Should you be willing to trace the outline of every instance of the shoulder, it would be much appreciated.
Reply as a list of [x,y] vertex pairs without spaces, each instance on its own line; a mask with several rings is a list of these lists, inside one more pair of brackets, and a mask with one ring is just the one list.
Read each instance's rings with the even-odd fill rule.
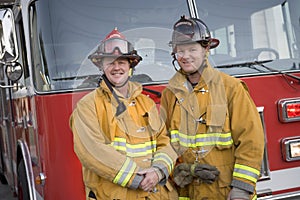
[[97,94],[98,96],[98,92],[97,90],[99,89],[96,89],[92,91],[83,96],[78,102],[76,107],[84,107],[94,105],[94,101]]
[[222,79],[224,83],[224,86],[227,88],[235,88],[240,87],[248,91],[248,87],[246,83],[242,80],[235,77],[229,75],[223,72],[220,72]]
[[242,81],[239,79],[235,77],[229,75],[225,73],[220,71],[220,74],[225,84],[226,83],[230,85],[233,85],[240,84]]
[[148,96],[142,93],[141,93],[135,98],[139,100],[138,101],[146,105],[153,106],[155,103],[153,99],[152,99]]
[[131,97],[129,98],[134,99],[138,99],[138,100],[143,102],[146,103],[154,104],[154,101],[148,96],[142,93],[143,92],[143,88],[141,84],[137,82],[133,82],[129,81],[129,90],[131,95],[130,95]]
[[162,94],[162,96],[167,97],[165,96],[170,96],[174,95],[175,97],[175,95],[172,91],[170,87],[171,86],[167,86],[163,89]]

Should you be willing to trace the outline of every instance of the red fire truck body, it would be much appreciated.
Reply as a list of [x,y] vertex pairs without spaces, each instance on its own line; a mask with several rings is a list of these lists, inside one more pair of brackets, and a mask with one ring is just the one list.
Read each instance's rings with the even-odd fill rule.
[[172,26],[182,15],[201,18],[208,26],[213,36],[221,40],[220,46],[210,52],[210,60],[215,68],[241,79],[247,83],[251,95],[256,105],[264,127],[266,141],[264,158],[261,171],[261,178],[257,183],[258,199],[300,199],[300,37],[299,10],[300,2],[296,0],[249,0],[245,1],[229,0],[175,0],[169,1],[155,0],[149,1],[131,0],[127,1],[115,0],[110,1],[88,0],[2,0],[0,4],[0,77],[1,109],[0,150],[0,181],[10,185],[13,194],[17,195],[19,199],[32,200],[42,199],[46,200],[85,199],[84,187],[82,182],[81,165],[74,152],[73,147],[72,133],[69,127],[69,117],[79,99],[98,86],[99,70],[89,61],[88,56],[111,30],[116,26],[133,44],[144,59],[137,67],[131,79],[141,83],[144,88],[144,93],[153,99],[159,107],[161,92],[175,71],[172,65],[171,48],[167,45],[171,38]]

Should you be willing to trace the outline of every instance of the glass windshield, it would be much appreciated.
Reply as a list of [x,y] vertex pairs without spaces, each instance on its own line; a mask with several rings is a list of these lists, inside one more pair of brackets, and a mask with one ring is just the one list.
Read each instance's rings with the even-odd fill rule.
[[143,58],[142,62],[136,67],[134,80],[141,82],[159,82],[169,80],[175,71],[172,66],[171,49],[168,44],[171,38],[171,29],[174,22],[182,15],[188,15],[189,13],[186,1],[180,0],[154,0],[150,1],[132,0],[125,1],[121,0],[102,1],[96,0],[44,0],[42,1],[34,1],[30,8],[30,16],[31,46],[33,54],[34,81],[35,87],[38,91],[63,90],[70,89],[96,87],[99,76],[99,70],[87,57],[92,53],[109,32],[110,32],[116,27],[133,45],[138,52]]
[[264,62],[264,65],[277,70],[286,71],[293,71],[300,70],[300,50],[300,27],[299,23],[300,9],[300,1],[296,0],[249,0],[245,1],[229,0],[217,1],[219,0],[198,0],[197,5],[199,18],[206,22],[213,36],[220,40],[220,45],[215,49],[211,50],[210,60],[214,63],[215,67],[229,74],[239,76],[239,75],[268,73],[271,71],[256,64],[256,62]]

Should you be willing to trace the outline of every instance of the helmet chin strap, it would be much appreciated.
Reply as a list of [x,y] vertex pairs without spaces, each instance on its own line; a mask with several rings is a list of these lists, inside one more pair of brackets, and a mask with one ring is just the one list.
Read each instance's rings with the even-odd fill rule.
[[[105,74],[103,74],[103,76],[102,76],[104,81],[109,89],[112,93],[113,96],[116,100],[118,104],[116,111],[116,116],[118,116],[123,113],[126,109],[126,108],[125,104],[121,101],[120,102],[119,98],[116,93],[112,87],[115,87],[107,78]],[[128,79],[127,80],[125,83],[127,83]],[[125,85],[124,83],[123,86]]]

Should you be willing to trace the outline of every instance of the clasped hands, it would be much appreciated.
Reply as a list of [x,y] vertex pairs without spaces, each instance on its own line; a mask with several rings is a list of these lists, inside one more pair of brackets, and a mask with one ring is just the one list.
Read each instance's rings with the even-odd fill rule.
[[160,170],[159,169],[152,167],[151,168],[145,169],[137,173],[140,175],[144,176],[144,178],[141,183],[140,182],[139,188],[146,192],[155,192],[155,186],[160,182],[159,177],[158,173],[160,173],[156,170]]

